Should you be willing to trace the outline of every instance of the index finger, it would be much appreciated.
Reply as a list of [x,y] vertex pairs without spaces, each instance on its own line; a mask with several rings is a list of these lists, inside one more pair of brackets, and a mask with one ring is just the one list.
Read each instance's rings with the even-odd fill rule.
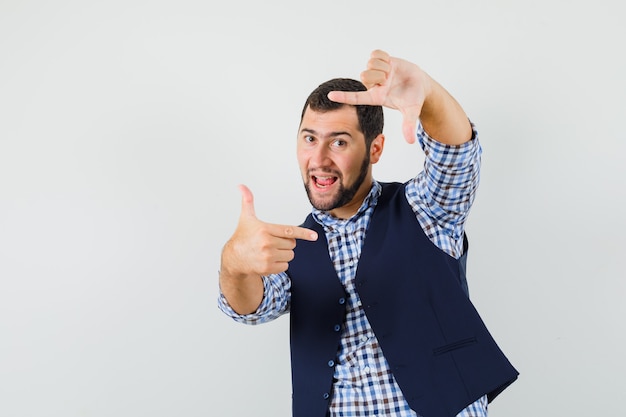
[[316,241],[319,235],[314,231],[310,229],[305,228],[296,226],[284,225],[272,225],[271,235],[283,238],[298,239],[310,241]]
[[356,92],[346,91],[333,91],[329,92],[327,96],[330,100],[335,102],[353,105],[379,105],[369,90],[367,91],[360,91]]

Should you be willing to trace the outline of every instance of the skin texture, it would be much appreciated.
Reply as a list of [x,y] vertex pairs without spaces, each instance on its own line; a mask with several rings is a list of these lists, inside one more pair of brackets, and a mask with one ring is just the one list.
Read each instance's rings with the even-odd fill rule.
[[[375,138],[368,150],[359,127],[355,107],[343,105],[340,109],[322,113],[306,110],[298,132],[297,156],[303,180],[312,205],[326,211],[339,218],[348,218],[355,214],[370,189],[372,180],[372,166],[381,158],[385,139],[382,134]],[[437,141],[450,145],[459,145],[471,139],[471,126],[462,108],[446,90],[415,64],[399,58],[391,57],[384,51],[374,50],[365,69],[361,74],[361,80],[368,90],[360,92],[332,92],[327,95],[331,100],[350,105],[380,105],[400,111],[403,116],[403,134],[407,143],[414,143],[418,118],[426,132]],[[293,256],[298,239],[315,241],[318,237],[313,231],[295,226],[264,223],[256,217],[252,192],[241,184],[242,204],[241,214],[236,230],[223,247],[219,282],[221,290],[231,307],[239,314],[249,314],[257,309],[263,297],[263,284],[260,276],[286,271]]]

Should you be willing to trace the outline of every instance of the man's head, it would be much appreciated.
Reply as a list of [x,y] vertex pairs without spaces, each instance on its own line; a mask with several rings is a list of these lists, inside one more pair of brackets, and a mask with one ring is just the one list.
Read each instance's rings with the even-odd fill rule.
[[352,106],[332,101],[327,96],[330,91],[366,91],[367,89],[362,83],[356,80],[344,78],[334,78],[318,86],[309,96],[306,101],[302,110],[301,119],[301,123],[307,108],[322,113],[335,110],[345,106],[354,107],[356,111],[360,130],[363,134],[368,148],[374,138],[383,133],[384,117],[382,106],[370,106],[366,105]]
[[330,91],[366,91],[365,85],[355,80],[347,79],[333,79],[322,84],[309,95],[303,108],[298,136],[298,160],[309,200],[314,207],[321,210],[330,211],[334,216],[346,218],[355,213],[369,191],[372,179],[371,164],[376,163],[381,155],[384,143],[383,128],[383,111],[381,106],[354,106],[330,101],[327,96]]

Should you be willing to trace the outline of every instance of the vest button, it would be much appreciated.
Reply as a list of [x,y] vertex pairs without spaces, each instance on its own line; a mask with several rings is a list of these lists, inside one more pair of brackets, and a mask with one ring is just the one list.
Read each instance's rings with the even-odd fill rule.
[[340,298],[338,302],[339,302],[340,306],[341,305],[345,304],[345,300],[346,302],[345,298]]
[[329,394],[328,393],[324,393],[322,396],[325,400],[329,398]]
[[333,367],[335,363],[333,362],[335,361],[332,360],[328,361],[328,365],[329,367]]
[[334,326],[334,331],[336,332],[340,331],[341,327],[341,326],[337,324],[337,325]]

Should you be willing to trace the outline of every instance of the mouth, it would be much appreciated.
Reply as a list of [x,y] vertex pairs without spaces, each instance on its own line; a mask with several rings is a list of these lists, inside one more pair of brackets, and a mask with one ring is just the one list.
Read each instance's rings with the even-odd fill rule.
[[311,176],[312,183],[314,184],[316,188],[322,190],[327,189],[331,187],[337,182],[338,178],[339,177],[333,176]]

